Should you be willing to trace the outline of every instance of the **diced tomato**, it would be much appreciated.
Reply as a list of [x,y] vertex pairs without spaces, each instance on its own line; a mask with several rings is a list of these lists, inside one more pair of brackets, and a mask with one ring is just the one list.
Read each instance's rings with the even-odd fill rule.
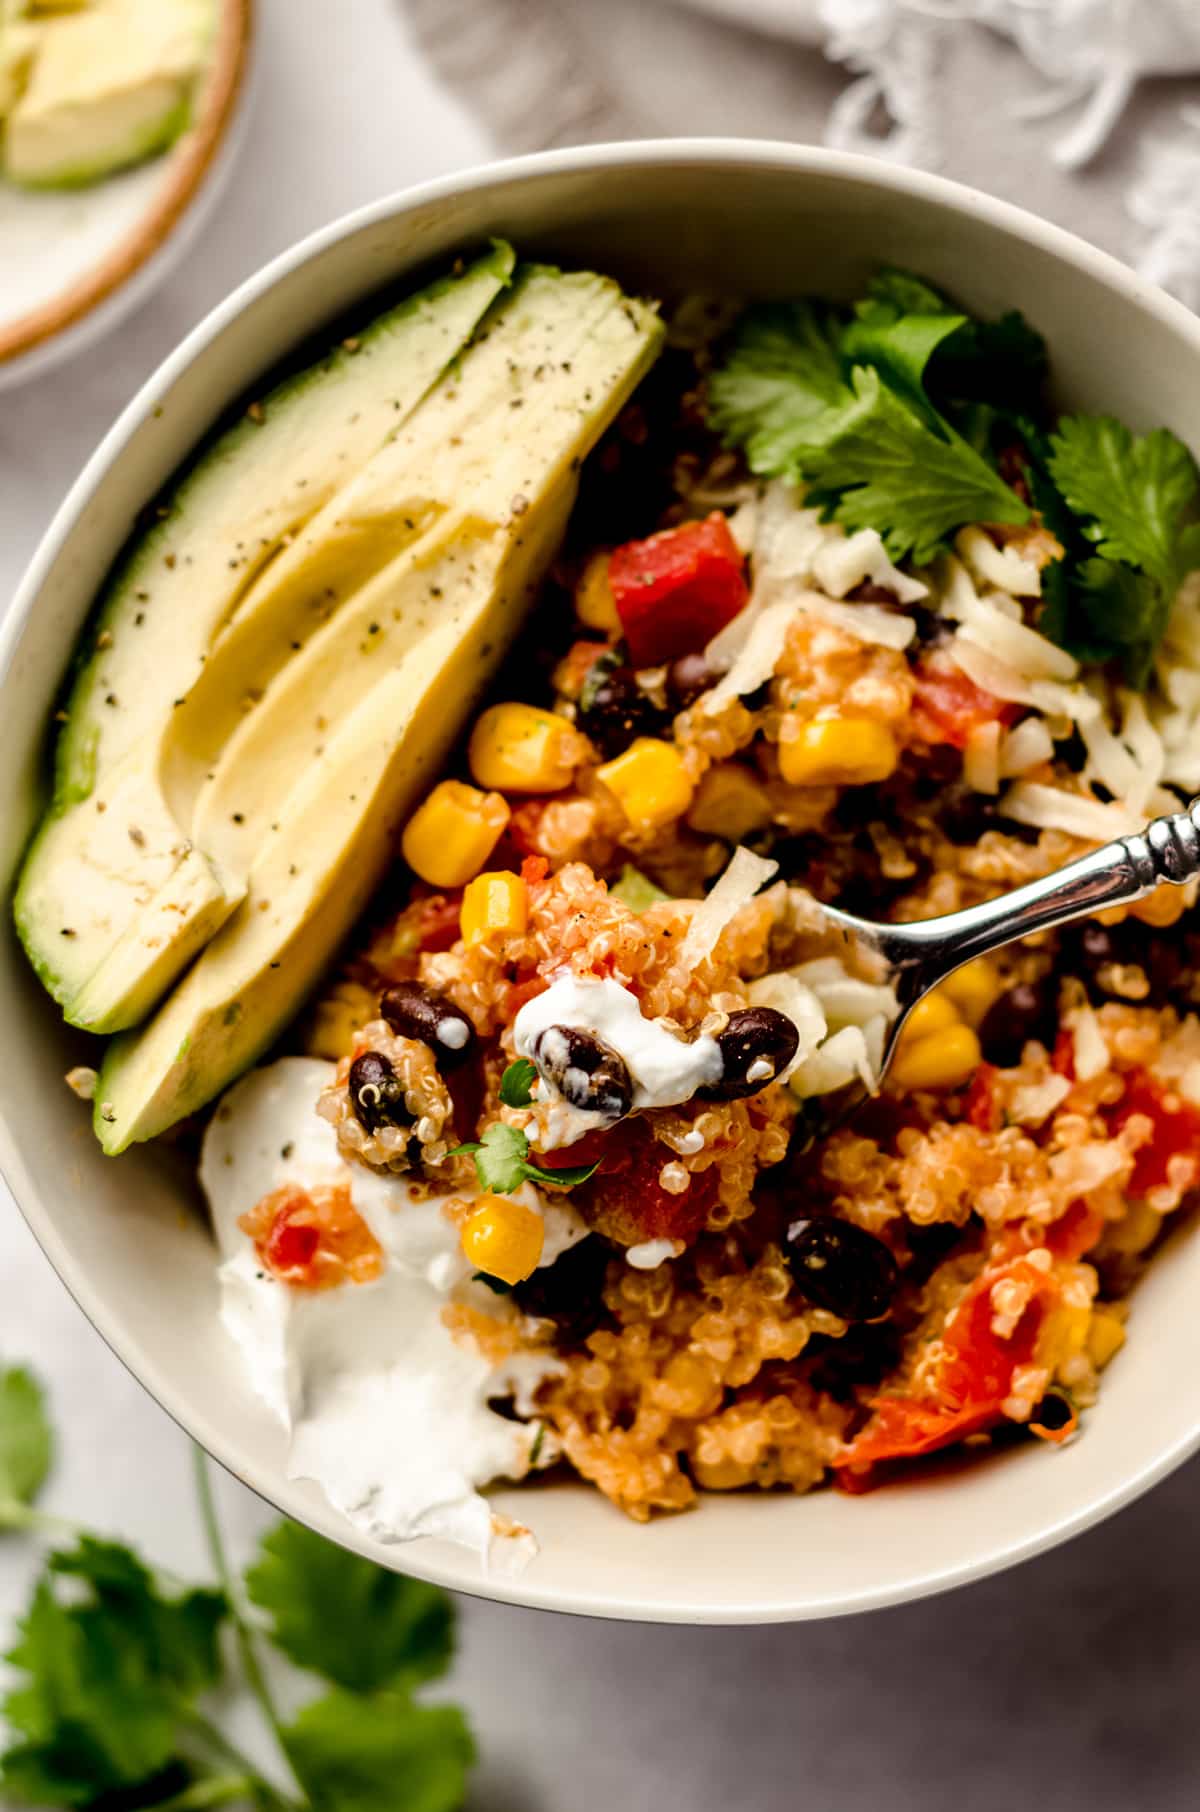
[[1115,1134],[1135,1115],[1147,1116],[1153,1124],[1152,1137],[1137,1152],[1129,1187],[1131,1195],[1141,1196],[1171,1183],[1170,1160],[1183,1157],[1190,1161],[1190,1177],[1184,1177],[1184,1188],[1192,1188],[1200,1177],[1200,1110],[1177,1094],[1169,1093],[1144,1071],[1136,1070],[1126,1075],[1124,1096],[1109,1118],[1110,1129]]
[[[848,1446],[836,1479],[843,1489],[863,1490],[870,1481],[862,1476],[862,1469],[927,1453],[959,1441],[996,1423],[1011,1389],[1015,1369],[1030,1362],[1045,1311],[1057,1296],[1057,1281],[1019,1257],[1007,1263],[985,1267],[947,1318],[941,1340],[943,1352],[936,1379],[936,1391],[922,1397],[882,1396],[872,1402],[873,1417]],[[991,1292],[996,1284],[1006,1279],[1033,1286],[1033,1294],[1010,1336],[997,1335],[992,1325],[995,1312]]]
[[975,1073],[964,1100],[965,1117],[969,1124],[984,1132],[998,1132],[1002,1125],[1002,1112],[995,1086],[996,1066],[982,1062]]
[[419,950],[423,952],[440,952],[449,950],[458,939],[462,900],[461,889],[449,894],[436,893],[419,902],[419,913],[416,924],[416,933]]
[[303,1270],[311,1264],[320,1243],[320,1232],[316,1226],[289,1222],[284,1213],[277,1217],[266,1242],[267,1261],[271,1269],[280,1273]]
[[701,522],[692,522],[616,548],[610,557],[609,580],[633,665],[638,668],[657,666],[685,654],[698,652],[744,608],[748,594],[743,559],[723,515],[717,511]]
[[527,887],[533,887],[544,881],[549,871],[549,861],[545,856],[538,854],[531,854],[526,856],[522,863],[520,872],[522,880]]
[[949,744],[960,749],[965,748],[974,729],[988,723],[1010,724],[1018,714],[1019,707],[999,699],[974,683],[947,656],[935,652],[917,665],[911,719],[917,738],[930,745]]
[[1010,1226],[1000,1237],[992,1249],[989,1263],[1007,1262],[1025,1254],[1038,1245],[1047,1247],[1057,1259],[1074,1264],[1097,1243],[1105,1227],[1104,1217],[1082,1197],[1072,1203],[1058,1219],[1047,1224],[1025,1221]]
[[1052,1067],[1055,1072],[1073,1082],[1075,1078],[1074,1055],[1074,1036],[1070,1030],[1064,1029],[1057,1034],[1052,1054]]
[[610,1134],[597,1130],[570,1145],[535,1154],[537,1163],[547,1169],[566,1169],[596,1164],[602,1168]]

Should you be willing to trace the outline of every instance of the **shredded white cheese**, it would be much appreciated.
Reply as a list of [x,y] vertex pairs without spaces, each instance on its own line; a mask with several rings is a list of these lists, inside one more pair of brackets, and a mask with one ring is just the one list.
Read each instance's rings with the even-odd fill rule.
[[778,871],[778,863],[758,856],[743,846],[739,846],[719,880],[693,914],[680,954],[685,964],[693,968],[711,954],[726,927],[736,915]]

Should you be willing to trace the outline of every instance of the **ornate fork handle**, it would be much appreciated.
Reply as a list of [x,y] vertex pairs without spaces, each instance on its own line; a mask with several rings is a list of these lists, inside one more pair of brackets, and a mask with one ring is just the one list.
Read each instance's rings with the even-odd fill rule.
[[1164,882],[1179,886],[1200,877],[1200,802],[1197,798],[1184,810],[1155,819],[1143,832],[1126,835],[1043,877],[1000,897],[942,917],[900,925],[871,925],[829,907],[826,916],[873,947],[898,972],[895,977],[900,1004],[905,1007],[964,963],[1031,934],[1138,901]]

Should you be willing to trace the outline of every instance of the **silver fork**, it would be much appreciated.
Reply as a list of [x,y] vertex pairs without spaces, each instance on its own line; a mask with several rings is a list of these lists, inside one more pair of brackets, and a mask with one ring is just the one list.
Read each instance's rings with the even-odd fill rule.
[[[933,919],[892,925],[871,923],[832,907],[821,906],[822,917],[881,959],[885,980],[893,986],[902,1011],[890,1028],[880,1073],[880,1082],[892,1060],[902,1028],[917,1001],[967,962],[1039,931],[1055,928],[1112,908],[1129,905],[1147,896],[1161,883],[1181,885],[1200,877],[1200,802],[1197,798],[1184,810],[1155,819],[1144,832],[1131,834],[1104,845],[1051,874],[984,903]],[[866,1087],[858,1083],[819,1103],[824,1126],[837,1124],[869,1098]]]

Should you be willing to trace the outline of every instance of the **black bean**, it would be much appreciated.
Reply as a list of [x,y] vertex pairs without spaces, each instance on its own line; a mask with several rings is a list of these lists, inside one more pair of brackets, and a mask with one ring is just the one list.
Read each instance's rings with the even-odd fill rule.
[[553,1025],[539,1033],[532,1045],[531,1055],[541,1075],[554,1086],[567,1102],[578,1109],[595,1112],[615,1122],[629,1113],[632,1105],[633,1085],[628,1068],[618,1052],[587,1030],[569,1025]]
[[602,1294],[612,1250],[599,1236],[590,1235],[561,1254],[552,1265],[540,1267],[512,1290],[512,1297],[523,1313],[557,1322],[557,1342],[560,1347],[581,1346],[589,1334],[606,1319],[607,1313]]
[[694,652],[677,657],[668,667],[666,683],[669,697],[675,710],[685,709],[706,691],[716,684],[720,675],[711,668],[703,652]]
[[1088,749],[1077,728],[1073,728],[1069,736],[1054,743],[1054,758],[1073,772],[1081,772],[1088,762]]
[[404,1090],[389,1059],[381,1053],[368,1051],[355,1059],[350,1068],[347,1084],[351,1108],[361,1125],[371,1134],[386,1126],[406,1127],[413,1124],[414,1117],[405,1104]]
[[698,1094],[704,1099],[729,1101],[753,1096],[777,1077],[795,1057],[799,1035],[794,1022],[782,1013],[767,1007],[755,1007],[734,1012],[716,1039],[724,1063],[721,1080],[699,1089]]
[[980,1041],[984,1055],[989,1061],[1002,1067],[1013,1067],[1020,1062],[1025,1042],[1035,1039],[1048,1048],[1053,1046],[1058,1030],[1057,983],[1049,975],[1037,982],[1020,982],[1000,996],[988,1009],[979,1028]]
[[1075,1418],[1076,1412],[1074,1406],[1068,1396],[1060,1390],[1051,1390],[1041,1399],[1030,1416],[1030,1425],[1043,1428],[1051,1432],[1056,1432],[1069,1426]]
[[1036,827],[1021,824],[1004,816],[995,798],[976,792],[963,783],[955,783],[943,789],[937,808],[937,823],[942,832],[952,844],[963,846],[978,843],[986,831],[997,830],[1024,843],[1036,844],[1040,833]]
[[585,683],[576,716],[577,727],[592,741],[605,759],[611,759],[625,750],[637,737],[657,735],[665,725],[666,715],[639,684],[632,668],[619,666],[602,671],[594,684]]
[[425,1043],[431,1048],[441,1069],[448,1070],[460,1063],[470,1054],[474,1043],[474,1029],[467,1015],[449,1001],[414,981],[403,981],[389,988],[382,997],[380,1008],[383,1017],[397,1034]]
[[785,1252],[797,1289],[812,1303],[850,1322],[873,1321],[887,1312],[898,1284],[899,1273],[894,1257],[884,1243],[850,1222],[831,1218],[798,1222],[788,1236]]
[[859,1323],[840,1337],[812,1335],[805,1348],[805,1359],[813,1361],[807,1377],[813,1386],[840,1401],[852,1401],[858,1389],[878,1385],[899,1365],[901,1357],[901,1334],[893,1322]]

